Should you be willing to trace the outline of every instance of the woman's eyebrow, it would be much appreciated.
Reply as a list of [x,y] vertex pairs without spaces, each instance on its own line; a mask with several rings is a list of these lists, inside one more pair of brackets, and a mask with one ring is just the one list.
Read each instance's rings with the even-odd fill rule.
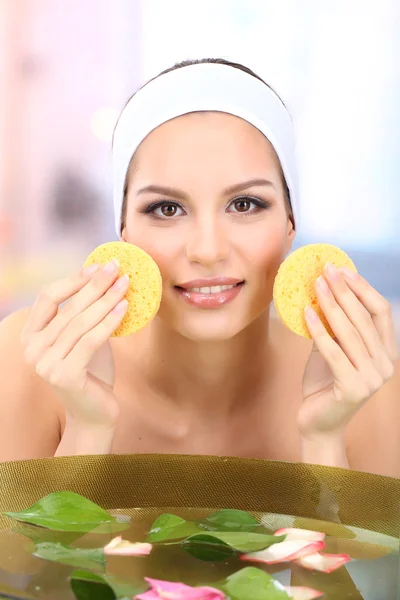
[[181,200],[186,200],[188,196],[184,192],[177,189],[163,186],[155,185],[148,185],[138,190],[137,195],[148,193],[154,193],[168,196],[172,196]]
[[[146,193],[154,193],[162,195],[171,196],[181,200],[187,200],[188,196],[185,192],[174,188],[156,185],[148,185],[138,190],[137,195],[140,195]],[[275,188],[275,186],[272,181],[260,178],[252,179],[236,184],[225,189],[222,195],[228,195],[236,193],[255,186],[267,186]]]
[[275,188],[275,185],[269,180],[264,179],[260,178],[252,179],[231,186],[224,191],[224,195],[228,195],[242,191],[251,187],[269,186],[270,187]]

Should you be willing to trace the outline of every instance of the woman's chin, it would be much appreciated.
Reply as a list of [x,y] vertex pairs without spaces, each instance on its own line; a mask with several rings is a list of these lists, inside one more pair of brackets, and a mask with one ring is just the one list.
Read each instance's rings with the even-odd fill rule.
[[242,322],[236,317],[234,320],[230,319],[220,319],[216,318],[212,319],[185,319],[185,322],[180,322],[176,330],[179,334],[188,339],[195,342],[217,342],[226,341],[233,338],[248,326],[249,322]]

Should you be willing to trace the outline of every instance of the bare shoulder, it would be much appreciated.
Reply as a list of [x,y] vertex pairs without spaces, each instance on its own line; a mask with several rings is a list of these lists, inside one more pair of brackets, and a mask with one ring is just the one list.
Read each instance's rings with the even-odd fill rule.
[[20,340],[22,331],[27,321],[30,311],[29,307],[17,311],[4,318],[0,323],[0,461],[16,460],[54,455],[55,450],[59,442],[60,430],[60,418],[61,406],[54,393],[46,383],[25,360],[22,344]]
[[400,478],[400,359],[395,362],[395,372],[392,378],[375,394],[369,400],[354,417],[348,427],[347,436],[347,452],[351,467],[355,469],[393,477]]

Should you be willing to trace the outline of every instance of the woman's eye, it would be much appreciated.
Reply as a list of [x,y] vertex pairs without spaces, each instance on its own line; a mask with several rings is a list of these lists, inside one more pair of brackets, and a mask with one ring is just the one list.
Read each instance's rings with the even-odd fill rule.
[[164,204],[160,205],[153,210],[154,214],[160,217],[173,217],[179,215],[179,210],[183,210],[176,204],[172,203],[162,203]]
[[249,211],[252,205],[252,203],[249,199],[245,198],[239,198],[233,202],[234,209],[238,212],[245,212]]
[[234,199],[229,206],[229,212],[237,213],[254,213],[259,211],[270,207],[270,203],[267,202],[258,198],[244,196]]

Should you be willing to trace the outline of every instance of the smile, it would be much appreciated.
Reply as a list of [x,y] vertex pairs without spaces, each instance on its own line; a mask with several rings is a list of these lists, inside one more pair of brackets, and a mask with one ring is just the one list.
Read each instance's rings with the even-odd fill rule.
[[187,303],[195,307],[205,309],[215,309],[220,308],[231,302],[237,297],[244,285],[244,281],[240,281],[236,283],[216,285],[203,286],[177,286],[174,288],[183,300]]
[[187,289],[188,292],[196,292],[204,294],[214,294],[222,292],[232,288],[236,286],[232,285],[222,285],[220,286],[213,286],[209,287],[193,288]]

